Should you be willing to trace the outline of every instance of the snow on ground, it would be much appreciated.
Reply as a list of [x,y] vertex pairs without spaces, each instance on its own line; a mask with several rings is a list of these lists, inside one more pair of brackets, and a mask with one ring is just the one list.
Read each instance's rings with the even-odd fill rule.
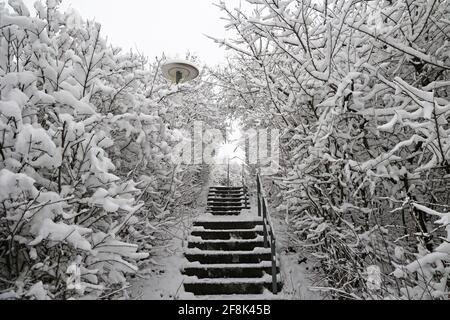
[[167,255],[160,257],[154,260],[159,265],[154,265],[144,270],[140,273],[146,276],[144,278],[137,280],[133,283],[132,298],[139,300],[166,300],[189,299],[193,299],[188,294],[184,292],[183,282],[184,278],[180,271],[180,267],[185,261],[183,256],[182,247],[173,255],[167,251]]
[[[165,300],[194,299],[193,295],[184,292],[183,282],[185,278],[181,273],[181,269],[186,263],[184,256],[185,245],[187,242],[187,237],[191,228],[190,223],[184,223],[185,227],[176,229],[170,231],[173,235],[173,239],[154,257],[149,261],[148,265],[143,268],[139,271],[138,276],[132,283],[131,295],[134,300]],[[203,208],[193,212],[193,216],[187,217],[187,220],[191,220],[197,216]]]
[[[313,271],[313,261],[310,259],[306,259],[302,252],[290,252],[289,247],[289,239],[288,226],[284,218],[284,212],[277,212],[270,207],[269,211],[277,239],[277,253],[280,261],[283,284],[283,290],[277,297],[277,299],[288,300],[322,300],[325,298],[315,291],[310,290],[310,287],[314,287],[313,278],[315,275]],[[252,208],[257,208],[256,199],[252,200]]]
[[280,298],[284,300],[323,300],[324,298],[320,294],[309,289],[312,285],[311,274],[312,266],[309,264],[299,264],[299,254],[293,253],[289,254],[283,252],[280,256],[282,272],[282,276],[284,283],[283,290],[280,295]]
[[187,260],[184,257],[185,244],[187,243],[188,236],[192,228],[192,221],[205,211],[206,203],[206,196],[209,191],[209,186],[205,186],[201,196],[205,200],[204,207],[199,208],[190,215],[187,216],[183,228],[175,228],[171,231],[173,238],[167,246],[162,250],[150,261],[149,265],[145,267],[139,272],[138,276],[132,283],[131,295],[134,300],[180,300],[196,299],[193,295],[184,291],[183,282],[185,278],[181,273],[181,268],[185,265]]

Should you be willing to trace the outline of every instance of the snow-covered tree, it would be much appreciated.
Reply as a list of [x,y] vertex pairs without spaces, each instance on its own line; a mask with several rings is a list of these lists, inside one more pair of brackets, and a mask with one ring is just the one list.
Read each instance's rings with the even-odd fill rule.
[[[195,112],[198,117],[208,117],[213,113],[201,108],[206,106],[212,86],[201,80],[189,85],[172,87],[159,74],[159,64],[149,65],[146,59],[140,55],[113,47],[102,37],[100,24],[82,19],[73,9],[63,13],[59,8],[60,0],[36,1],[34,14],[19,0],[10,0],[7,4],[0,2],[0,276],[9,282],[0,281],[1,298],[65,299],[70,298],[112,298],[111,293],[127,294],[121,288],[126,287],[127,275],[137,273],[137,262],[152,255],[152,240],[158,231],[151,223],[169,216],[176,205],[185,205],[187,196],[199,191],[208,168],[196,166],[183,168],[172,161],[172,150],[180,140],[175,115],[181,115],[181,123],[188,123]],[[80,280],[74,276],[80,272]]]
[[[450,109],[449,90],[450,63],[448,34],[450,6],[447,1],[354,1],[332,0],[323,1],[251,0],[253,11],[231,10],[223,1],[219,5],[229,22],[227,27],[236,37],[214,40],[234,52],[229,67],[213,72],[229,102],[231,112],[243,115],[247,126],[275,127],[283,130],[282,149],[282,167],[278,176],[271,177],[277,184],[284,204],[281,208],[289,210],[294,244],[301,248],[306,244],[318,258],[329,291],[348,298],[356,297],[448,298],[449,253],[442,227],[435,225],[435,215],[440,216],[439,222],[445,227],[445,212],[449,209],[448,189],[450,145],[448,122]],[[383,273],[383,284],[379,291],[372,292],[367,286],[367,268],[372,265],[380,265]],[[410,264],[407,274],[401,266]]]

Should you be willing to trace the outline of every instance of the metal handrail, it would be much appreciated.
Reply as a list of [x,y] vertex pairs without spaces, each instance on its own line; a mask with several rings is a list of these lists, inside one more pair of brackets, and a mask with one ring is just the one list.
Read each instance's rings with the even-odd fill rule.
[[249,200],[250,194],[248,193],[249,189],[249,185],[248,187],[245,180],[245,167],[246,165],[243,161],[242,166],[242,184],[245,196],[244,199],[244,204],[245,208],[248,208],[250,204],[250,198]]
[[258,216],[263,218],[264,240],[264,247],[269,249],[269,244],[271,249],[272,271],[272,279],[273,293],[276,294],[278,293],[277,269],[276,252],[276,240],[273,225],[271,221],[270,215],[268,211],[268,204],[263,189],[261,175],[257,173],[257,192],[258,212]]

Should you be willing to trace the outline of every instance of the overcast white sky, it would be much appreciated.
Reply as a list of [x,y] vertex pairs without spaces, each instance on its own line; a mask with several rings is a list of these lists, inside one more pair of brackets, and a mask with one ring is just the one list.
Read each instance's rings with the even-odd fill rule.
[[[223,15],[217,7],[212,4],[219,0],[63,0],[63,7],[72,6],[85,18],[94,18],[103,25],[103,35],[108,37],[113,44],[126,48],[137,48],[151,58],[159,56],[164,52],[171,58],[176,58],[177,53],[183,59],[187,50],[197,53],[203,62],[210,64],[216,64],[222,62],[226,53],[224,48],[220,48],[213,42],[202,34],[207,34],[222,39],[225,35],[224,26],[225,22],[220,19]],[[231,7],[239,6],[240,0],[224,0]],[[35,0],[23,0],[31,8]]]

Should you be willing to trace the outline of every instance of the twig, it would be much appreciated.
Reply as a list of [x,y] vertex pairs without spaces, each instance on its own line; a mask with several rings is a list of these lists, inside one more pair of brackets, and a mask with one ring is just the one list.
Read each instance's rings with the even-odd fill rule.
[[114,291],[111,293],[100,297],[99,299],[104,299],[109,297],[118,293],[126,290],[132,287],[131,284],[130,286],[124,287],[115,291]]

